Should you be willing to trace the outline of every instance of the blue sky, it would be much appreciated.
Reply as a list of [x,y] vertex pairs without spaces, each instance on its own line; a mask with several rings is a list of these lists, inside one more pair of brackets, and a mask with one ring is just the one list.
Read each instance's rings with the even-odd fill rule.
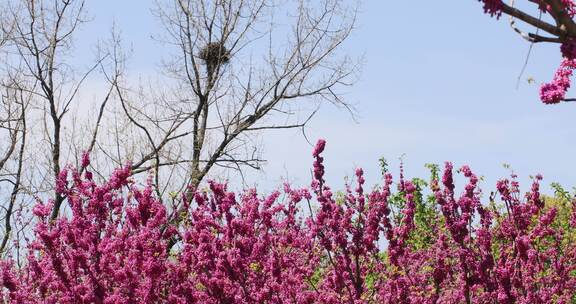
[[[501,165],[508,162],[525,182],[530,174],[543,173],[545,184],[556,181],[569,187],[576,186],[576,179],[573,173],[576,160],[576,104],[544,105],[538,99],[538,84],[550,80],[560,59],[557,45],[535,45],[525,73],[517,89],[517,78],[526,57],[529,45],[510,29],[507,18],[493,19],[482,13],[481,4],[476,0],[428,1],[389,1],[363,0],[357,28],[344,48],[346,52],[355,56],[364,56],[364,66],[359,82],[346,90],[345,99],[355,105],[358,113],[356,122],[345,112],[330,106],[324,106],[307,129],[309,139],[325,138],[328,143],[325,155],[329,182],[339,189],[344,176],[353,174],[353,168],[360,166],[366,170],[368,184],[376,184],[379,178],[378,159],[383,156],[389,160],[395,173],[399,156],[404,155],[407,176],[427,176],[424,163],[440,163],[449,159],[457,166],[467,164],[479,175],[486,176],[485,189],[491,191],[497,179],[510,173]],[[150,11],[154,1],[122,1],[100,0],[88,2],[89,15],[94,19],[83,28],[77,45],[80,58],[88,55],[97,38],[106,38],[113,19],[121,30],[124,42],[134,49],[128,68],[133,77],[153,73],[164,51],[164,47],[151,39],[150,35],[161,31]],[[264,157],[269,161],[262,172],[248,174],[248,184],[272,189],[285,178],[302,185],[309,184],[312,148],[298,131],[278,131],[264,135]],[[528,84],[527,77],[534,78],[535,84]]]

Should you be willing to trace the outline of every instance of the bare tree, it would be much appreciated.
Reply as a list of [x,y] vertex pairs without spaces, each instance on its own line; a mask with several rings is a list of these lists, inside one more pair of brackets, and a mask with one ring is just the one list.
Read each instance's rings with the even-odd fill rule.
[[[1,208],[5,212],[1,214],[4,222],[4,234],[1,239],[0,244],[0,254],[5,253],[8,246],[8,241],[12,234],[12,221],[18,193],[21,188],[22,173],[24,158],[24,151],[26,144],[26,110],[28,105],[29,95],[20,90],[12,89],[5,83],[6,79],[0,80],[0,87],[2,91],[0,98],[0,141],[2,144],[0,150],[0,190],[2,194],[6,194],[7,199],[2,203]],[[5,56],[4,48],[9,44],[14,28],[14,24],[13,20],[6,20],[5,13],[0,13],[0,55]]]
[[[339,94],[342,87],[351,85],[358,65],[350,58],[339,51],[355,25],[356,5],[337,0],[326,0],[314,2],[296,1],[282,5],[270,0],[222,1],[196,0],[160,1],[156,13],[165,26],[164,42],[173,48],[174,54],[164,62],[164,73],[170,80],[170,89],[150,103],[163,106],[162,117],[142,113],[143,106],[136,106],[119,85],[117,92],[127,118],[145,134],[151,150],[132,165],[134,170],[154,169],[157,183],[161,167],[169,167],[167,175],[172,177],[175,165],[182,165],[186,176],[184,185],[196,188],[215,166],[241,171],[246,167],[258,169],[263,161],[253,138],[263,131],[277,129],[304,128],[323,101],[351,109]],[[167,130],[155,141],[152,129]],[[288,12],[284,16],[278,12]],[[163,122],[168,126],[160,127]],[[170,247],[176,243],[173,239]]]
[[[240,171],[244,167],[259,168],[263,160],[254,142],[254,134],[271,129],[303,128],[315,112],[320,102],[329,102],[350,109],[339,94],[342,87],[351,85],[358,65],[347,56],[339,53],[339,49],[354,27],[356,6],[341,0],[295,1],[281,5],[271,0],[230,0],[226,1],[192,0],[159,1],[156,13],[166,29],[161,39],[173,49],[173,55],[164,62],[164,73],[168,78],[168,90],[148,103],[162,106],[162,117],[143,113],[144,105],[136,103],[119,84],[117,92],[126,115],[146,136],[151,151],[133,163],[133,169],[139,171],[154,168],[157,177],[161,167],[183,165],[187,175],[188,184],[196,188],[215,165]],[[166,129],[159,138],[153,138],[154,129]],[[314,101],[306,107],[305,100]],[[175,149],[183,146],[192,149]]]
[[[17,20],[13,37],[15,48],[26,69],[26,75],[34,79],[34,88],[22,88],[34,93],[41,102],[41,106],[47,109],[46,138],[50,146],[51,161],[49,163],[53,176],[52,182],[56,180],[61,170],[61,137],[62,121],[76,93],[63,90],[69,79],[67,75],[69,68],[58,59],[70,46],[71,35],[82,21],[81,15],[84,6],[84,2],[66,1],[57,1],[52,4],[45,1],[37,1],[32,0],[21,2],[12,7],[13,18]],[[57,214],[63,199],[60,193],[54,192],[54,218]]]
[[[99,58],[93,66],[86,71],[79,73],[65,60],[73,48],[73,35],[85,20],[84,12],[85,2],[81,0],[48,1],[40,0],[22,0],[10,2],[8,11],[14,23],[10,39],[15,56],[8,63],[10,73],[19,75],[21,81],[10,81],[10,88],[26,92],[33,95],[33,107],[40,110],[40,119],[44,143],[49,145],[49,156],[45,164],[51,176],[42,180],[41,184],[54,184],[62,168],[63,140],[63,126],[65,117],[76,100],[81,86],[88,76],[99,67],[106,56]],[[51,216],[54,220],[57,216],[64,198],[60,193],[54,191],[54,208]],[[107,97],[102,104],[102,108],[107,104]],[[52,191],[53,187],[47,186],[47,190]],[[98,131],[98,125],[93,132]]]

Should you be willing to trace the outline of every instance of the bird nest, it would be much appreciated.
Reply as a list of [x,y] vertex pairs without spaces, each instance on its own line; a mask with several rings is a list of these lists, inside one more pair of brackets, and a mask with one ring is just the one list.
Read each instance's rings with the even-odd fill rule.
[[223,43],[219,42],[210,42],[200,51],[199,56],[202,60],[204,60],[207,65],[213,67],[229,62],[230,58],[230,52],[226,48]]

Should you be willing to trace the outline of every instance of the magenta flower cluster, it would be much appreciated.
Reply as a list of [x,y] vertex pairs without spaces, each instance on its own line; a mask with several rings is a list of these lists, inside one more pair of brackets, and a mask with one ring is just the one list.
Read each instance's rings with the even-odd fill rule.
[[[49,219],[52,203],[38,203],[32,211],[36,217],[35,236],[28,247],[27,261],[19,267],[9,258],[0,263],[1,300],[13,303],[573,303],[576,287],[576,244],[568,242],[567,234],[576,228],[576,206],[569,227],[559,227],[556,223],[557,209],[545,207],[539,191],[541,176],[536,176],[529,192],[522,196],[515,176],[497,182],[498,197],[491,197],[503,204],[501,209],[489,207],[481,202],[482,194],[478,186],[478,178],[467,165],[459,169],[466,183],[461,193],[457,195],[452,164],[446,163],[442,176],[430,182],[431,195],[437,211],[429,228],[434,238],[423,245],[415,246],[413,241],[420,228],[416,218],[421,202],[419,185],[401,178],[394,192],[392,174],[384,173],[382,185],[367,192],[362,168],[355,171],[355,185],[347,185],[342,193],[334,193],[324,180],[325,170],[322,154],[326,143],[321,139],[314,149],[313,180],[309,189],[295,189],[287,184],[281,190],[262,197],[254,188],[238,194],[228,191],[225,184],[209,182],[208,188],[182,196],[178,215],[170,211],[155,197],[150,180],[144,188],[137,187],[130,177],[129,166],[118,169],[102,186],[95,183],[86,167],[90,163],[87,156],[82,160],[83,174],[71,167],[64,168],[57,182],[58,189],[66,198],[70,212],[52,223]],[[168,245],[175,236],[181,241],[169,250]],[[176,215],[184,219],[178,227],[173,225]]]
[[548,104],[555,104],[560,102],[564,100],[567,91],[570,87],[571,80],[570,77],[572,76],[574,68],[576,67],[576,62],[572,59],[568,59],[564,58],[561,63],[554,76],[552,82],[543,84],[540,89],[540,97],[543,103]]
[[571,81],[570,77],[572,76],[574,68],[576,68],[576,43],[572,38],[561,45],[561,51],[563,59],[553,78],[552,82],[543,84],[540,89],[540,96],[542,101],[546,104],[553,104],[558,103],[564,100],[566,93],[570,87]]
[[478,0],[482,2],[483,2],[483,6],[484,12],[488,14],[493,17],[500,17],[503,4],[502,0]]

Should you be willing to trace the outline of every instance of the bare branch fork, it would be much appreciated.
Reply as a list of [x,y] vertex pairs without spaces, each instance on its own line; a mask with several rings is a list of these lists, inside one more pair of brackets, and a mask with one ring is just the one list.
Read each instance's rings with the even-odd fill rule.
[[[516,33],[517,33],[524,39],[532,43],[538,43],[542,42],[553,43],[563,43],[570,39],[576,38],[576,24],[572,18],[567,13],[561,0],[543,0],[542,2],[549,8],[548,12],[555,22],[552,24],[541,20],[542,12],[540,12],[538,17],[533,16],[519,9],[514,7],[514,0],[510,0],[510,4],[502,4],[502,12],[510,17],[510,25]],[[516,19],[523,21],[523,22],[536,28],[536,32],[532,33],[523,31],[518,28],[515,23]],[[539,29],[551,35],[552,36],[543,36],[538,33]],[[542,5],[538,1],[528,0],[538,5]],[[573,98],[567,98],[562,101],[573,101]]]

